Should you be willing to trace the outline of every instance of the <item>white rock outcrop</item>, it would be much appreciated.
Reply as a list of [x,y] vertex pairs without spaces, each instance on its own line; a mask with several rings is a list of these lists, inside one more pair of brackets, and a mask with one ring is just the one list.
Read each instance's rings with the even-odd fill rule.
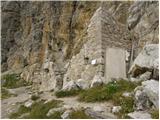
[[151,119],[151,115],[148,113],[144,111],[135,111],[133,112],[128,114],[129,117],[133,119]]
[[148,44],[150,45],[146,45],[137,57],[134,62],[129,71],[130,74],[134,77],[138,76],[138,75],[142,74],[146,71],[149,70],[158,69],[159,64],[158,64],[157,60],[159,56],[159,45],[157,44]]
[[159,108],[159,82],[155,80],[150,80],[142,82],[142,85],[146,94],[151,102],[153,103],[156,108]]
[[156,107],[158,110],[159,106],[159,82],[155,80],[148,80],[143,82],[142,81],[142,86],[138,86],[134,91],[135,91],[135,103],[137,110],[143,110],[147,108],[150,108],[151,107],[149,103],[149,102],[153,103],[154,107]]
[[66,90],[69,91],[75,89],[73,90],[78,90],[79,88],[75,82],[74,81],[71,81],[67,82],[64,86],[62,90]]
[[95,75],[91,83],[91,87],[94,87],[102,85],[104,80],[104,77],[103,77],[99,75]]
[[77,86],[81,89],[85,89],[89,88],[89,84],[88,81],[82,79],[78,79],[76,82]]

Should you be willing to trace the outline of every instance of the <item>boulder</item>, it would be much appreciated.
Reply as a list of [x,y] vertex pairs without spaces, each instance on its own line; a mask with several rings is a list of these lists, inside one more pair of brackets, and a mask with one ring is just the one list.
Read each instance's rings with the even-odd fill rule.
[[149,108],[151,107],[151,103],[157,108],[159,108],[159,82],[155,80],[150,80],[142,82],[142,86],[138,86],[134,91],[135,93],[134,97],[135,95],[135,101],[136,109],[139,110],[145,110],[143,109]]
[[128,113],[128,116],[133,119],[152,119],[150,114],[148,112],[142,111],[135,111],[131,113]]
[[159,82],[155,80],[150,80],[142,82],[142,85],[145,92],[149,99],[154,105],[156,108],[159,108]]
[[77,86],[82,89],[85,89],[89,88],[89,83],[86,81],[82,79],[78,79],[76,82]]
[[103,111],[96,111],[89,107],[85,109],[85,114],[89,116],[94,119],[115,119],[115,116],[109,112],[105,113],[105,114],[101,112]]
[[34,102],[35,101],[29,100],[23,104],[25,105],[23,106],[27,107],[27,108],[32,106]]
[[94,87],[102,85],[104,80],[104,77],[103,77],[99,75],[95,75],[91,83],[91,87]]
[[136,77],[146,72],[147,71],[153,71],[154,69],[158,69],[159,64],[158,64],[157,60],[159,56],[159,45],[157,44],[149,44],[148,46],[147,44],[136,58],[131,67],[129,71],[129,75],[130,74],[134,77]]
[[151,77],[152,72],[146,71],[148,72],[146,72],[141,75],[140,75],[139,79],[142,80],[149,80]]
[[121,106],[113,106],[112,111],[112,113],[117,113],[122,109]]
[[104,107],[103,107],[99,105],[98,106],[94,106],[93,109],[94,111],[99,112],[104,112]]
[[50,116],[53,114],[55,113],[53,112],[63,111],[65,109],[61,107],[59,108],[54,108],[50,109],[46,115],[47,116],[49,117]]
[[135,92],[135,96],[134,94],[135,100],[135,104],[136,110],[144,110],[148,108],[150,108],[149,101],[149,100],[144,90],[143,91],[143,87],[139,86],[134,90]]
[[79,88],[75,82],[74,81],[70,81],[68,82],[64,85],[64,86],[62,90],[68,90],[66,91],[74,90],[78,90]]
[[61,116],[62,119],[69,119],[70,113],[73,111],[71,110],[66,110]]
[[124,97],[131,97],[132,95],[132,93],[130,92],[125,92],[121,95]]

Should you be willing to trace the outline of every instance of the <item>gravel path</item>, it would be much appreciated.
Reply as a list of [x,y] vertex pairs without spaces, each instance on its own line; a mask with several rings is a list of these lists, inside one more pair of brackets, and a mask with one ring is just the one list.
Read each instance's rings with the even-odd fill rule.
[[18,96],[8,98],[6,99],[1,100],[1,116],[2,120],[4,118],[8,118],[10,113],[14,112],[18,109],[19,105],[16,103],[26,102],[24,101],[28,100],[30,95],[28,93],[29,90],[28,87],[19,87],[21,88],[12,89],[8,89],[10,92],[15,94]]
[[[71,97],[57,98],[53,93],[49,92],[45,92],[39,96],[41,97],[39,98],[49,101],[55,99],[55,100],[59,100],[63,101],[64,105],[62,106],[69,109],[70,108],[72,108],[76,110],[77,110],[81,108],[90,108],[101,113],[104,116],[106,116],[106,119],[116,119],[116,116],[114,115],[110,112],[113,105],[111,103],[107,102],[102,102],[90,103],[80,102],[76,99],[79,97]],[[15,97],[11,97],[7,99],[4,99],[0,102],[2,103],[1,112],[1,118],[8,118],[9,114],[16,111],[20,105],[16,103],[26,102],[30,97],[30,89],[29,91],[28,87],[21,87],[19,88],[13,89],[9,89],[9,91],[18,95]]]

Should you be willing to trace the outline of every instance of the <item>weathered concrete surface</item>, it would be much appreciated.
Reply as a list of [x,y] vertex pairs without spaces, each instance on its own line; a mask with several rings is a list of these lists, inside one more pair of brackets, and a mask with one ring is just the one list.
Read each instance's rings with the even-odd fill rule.
[[105,68],[105,72],[106,82],[110,81],[113,78],[125,78],[126,76],[126,70],[125,55],[125,50],[117,48],[110,48],[106,49],[106,54],[105,58],[106,58]]

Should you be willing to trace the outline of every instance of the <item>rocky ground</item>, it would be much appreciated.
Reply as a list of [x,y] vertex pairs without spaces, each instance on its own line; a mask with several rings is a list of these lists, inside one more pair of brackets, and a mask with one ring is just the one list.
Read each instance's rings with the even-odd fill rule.
[[[72,97],[58,98],[52,93],[54,92],[45,92],[40,94],[40,99],[43,99],[47,101],[50,101],[54,99],[54,100],[58,100],[63,101],[63,105],[62,108],[66,108],[66,110],[68,110],[72,109],[77,110],[83,108],[90,110],[90,114],[96,118],[104,118],[109,119],[117,118],[112,112],[111,114],[111,109],[113,106],[112,104],[108,102],[96,103],[89,103],[81,102],[77,100],[77,97]],[[21,87],[19,88],[11,89],[9,90],[18,96],[7,98],[2,100],[2,118],[9,118],[9,115],[12,113],[17,111],[21,103],[22,104],[26,104],[26,106],[30,104],[30,103],[32,104],[34,103],[28,101],[31,101],[31,93],[33,94],[29,88],[31,87]]]

